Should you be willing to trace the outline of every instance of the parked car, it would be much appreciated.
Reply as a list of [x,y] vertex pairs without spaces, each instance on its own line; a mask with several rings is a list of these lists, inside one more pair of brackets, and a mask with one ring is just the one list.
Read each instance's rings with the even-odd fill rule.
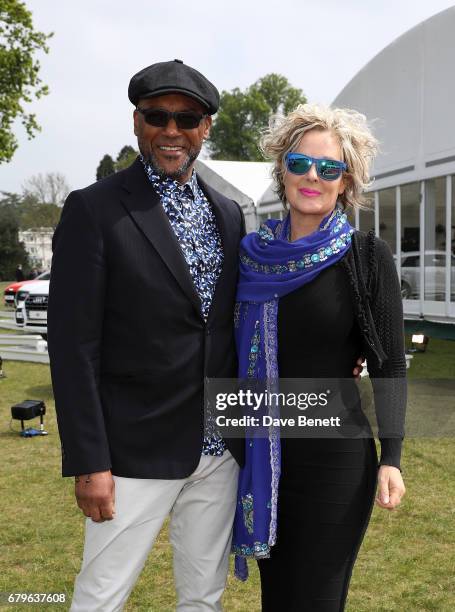
[[16,306],[15,319],[18,326],[31,331],[36,332],[41,334],[46,341],[47,337],[47,308],[49,289],[49,280],[40,280],[32,283],[18,292],[16,298]]
[[40,288],[44,282],[48,286],[49,281],[43,280],[35,280],[33,281],[27,281],[27,284],[22,287],[18,289],[15,295],[15,304],[16,308],[15,313],[15,320],[17,325],[22,326],[24,325],[24,316],[25,300],[29,293],[29,291],[36,287]]
[[15,306],[15,301],[17,292],[24,287],[39,280],[49,280],[50,276],[50,272],[46,271],[33,280],[26,280],[18,282],[14,282],[7,286],[4,291],[4,301],[5,305],[13,307]]
[[[28,291],[25,287],[20,289],[16,292],[15,299],[15,303],[16,307],[15,312],[15,321],[18,326],[24,326],[24,316],[25,300],[28,295]],[[31,281],[28,286],[31,287],[35,282],[34,280],[33,283]]]
[[25,301],[25,316],[24,327],[42,334],[43,339],[47,340],[47,312],[49,288],[49,282],[47,282],[47,287],[34,288],[29,293]]
[[[425,299],[432,300],[445,300],[446,273],[446,255],[444,251],[438,250],[427,250],[424,255],[425,293]],[[417,251],[411,251],[401,253],[401,285],[402,297],[405,299],[418,299],[420,294],[420,253]],[[448,262],[451,267],[451,291],[452,299],[455,295],[455,255],[451,255],[451,261]]]

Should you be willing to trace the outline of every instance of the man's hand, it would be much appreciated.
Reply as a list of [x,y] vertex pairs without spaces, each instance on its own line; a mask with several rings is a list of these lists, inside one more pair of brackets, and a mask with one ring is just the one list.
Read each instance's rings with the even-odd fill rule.
[[363,370],[363,366],[362,365],[365,360],[365,358],[363,357],[359,357],[356,362],[356,364],[353,370],[353,376],[357,379],[355,380],[360,380],[360,377]]
[[378,478],[378,488],[376,502],[380,507],[390,510],[394,509],[401,503],[401,499],[404,495],[406,490],[401,474],[400,470],[393,466],[383,465],[379,467]]
[[115,514],[115,509],[114,504],[115,498],[114,481],[110,470],[86,475],[77,476],[75,484],[75,493],[78,507],[82,510],[86,517],[92,518],[93,522],[100,522],[113,519]]

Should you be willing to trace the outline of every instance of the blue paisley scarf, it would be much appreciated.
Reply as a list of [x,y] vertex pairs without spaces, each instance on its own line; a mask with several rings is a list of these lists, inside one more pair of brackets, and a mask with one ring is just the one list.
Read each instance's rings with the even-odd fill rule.
[[[239,361],[239,378],[266,381],[268,390],[275,391],[279,376],[277,362],[277,318],[279,298],[310,282],[321,272],[341,259],[350,247],[353,230],[341,208],[338,204],[331,214],[324,218],[317,231],[293,242],[289,242],[290,230],[290,215],[283,221],[269,220],[260,227],[259,231],[249,234],[242,240],[240,250],[240,273],[235,314],[236,343]],[[232,550],[236,554],[235,575],[244,581],[248,577],[247,558],[269,558],[271,548],[276,542],[278,489],[281,469],[279,429],[270,427],[267,436],[261,436],[251,429],[246,431],[246,466],[240,471]]]

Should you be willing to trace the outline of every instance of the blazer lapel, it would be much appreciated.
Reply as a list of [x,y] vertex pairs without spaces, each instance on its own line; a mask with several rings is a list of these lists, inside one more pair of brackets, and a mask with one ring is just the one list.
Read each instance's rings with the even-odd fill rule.
[[175,278],[181,288],[188,297],[201,317],[201,302],[195,287],[182,251],[171,225],[162,206],[158,195],[150,184],[139,159],[137,159],[125,174],[124,191],[121,200],[126,209],[138,227],[151,243]]

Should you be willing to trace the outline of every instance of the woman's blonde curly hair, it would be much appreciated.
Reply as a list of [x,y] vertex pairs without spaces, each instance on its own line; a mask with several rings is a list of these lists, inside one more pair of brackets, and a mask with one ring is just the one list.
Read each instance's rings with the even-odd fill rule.
[[277,193],[286,208],[286,200],[284,182],[286,167],[284,161],[286,154],[296,150],[304,134],[309,131],[315,129],[323,131],[328,130],[338,138],[342,153],[342,159],[347,165],[347,170],[342,174],[345,181],[345,190],[338,198],[345,208],[364,208],[366,203],[364,192],[371,184],[369,172],[373,160],[378,150],[378,141],[373,135],[364,115],[354,110],[337,108],[315,104],[299,104],[296,109],[285,116],[272,116],[269,127],[263,135],[260,142],[260,147],[265,157],[274,162],[272,174],[277,186]]

